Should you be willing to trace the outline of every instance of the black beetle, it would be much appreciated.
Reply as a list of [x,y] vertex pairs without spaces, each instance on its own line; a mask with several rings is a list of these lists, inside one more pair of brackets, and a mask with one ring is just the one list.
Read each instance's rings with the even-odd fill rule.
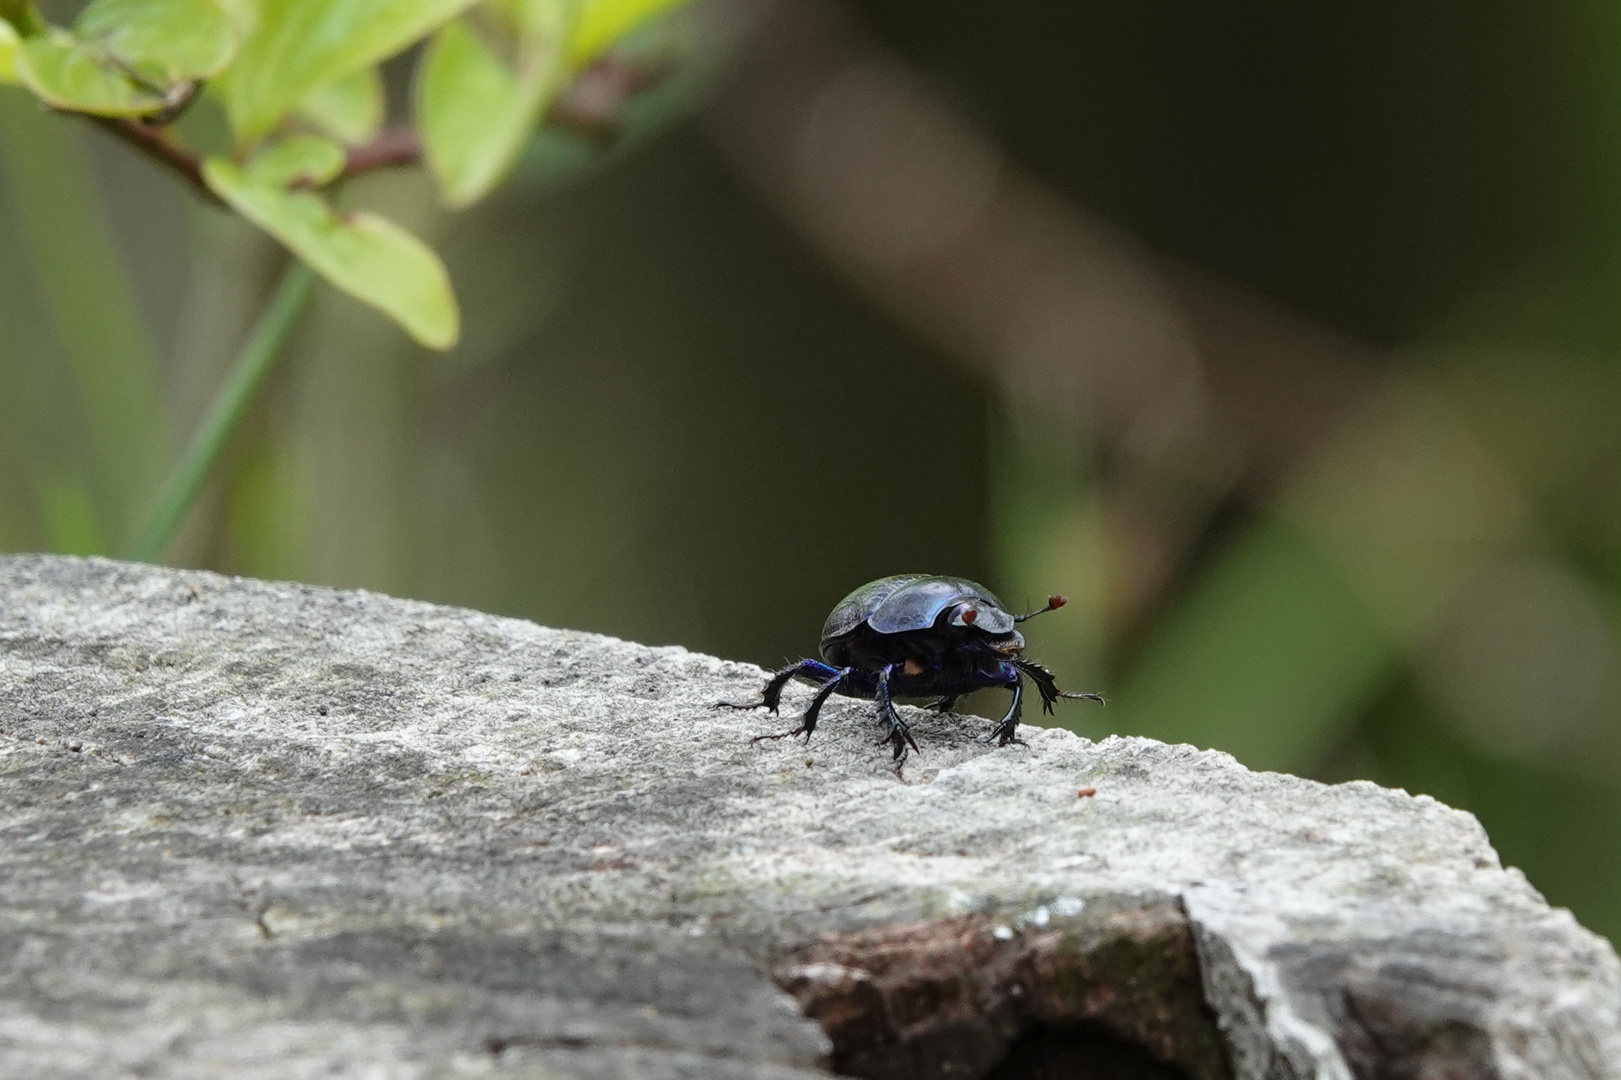
[[808,742],[826,699],[834,693],[876,701],[897,770],[917,744],[893,705],[894,697],[938,697],[926,707],[948,711],[960,695],[983,688],[1004,687],[1014,694],[1010,708],[989,736],[1001,746],[1024,741],[1017,737],[1025,676],[1034,681],[1047,714],[1059,698],[1083,698],[1104,702],[1100,694],[1059,692],[1052,672],[1020,655],[1025,643],[1015,624],[1066,604],[1066,598],[1054,595],[1040,610],[1014,617],[986,587],[959,577],[909,574],[884,577],[858,588],[836,605],[823,627],[819,648],[824,662],[804,658],[772,674],[759,701],[746,703],[718,702],[716,707],[778,710],[783,687],[794,677],[817,685],[817,691],[797,728],[756,737],[754,741],[804,735]]

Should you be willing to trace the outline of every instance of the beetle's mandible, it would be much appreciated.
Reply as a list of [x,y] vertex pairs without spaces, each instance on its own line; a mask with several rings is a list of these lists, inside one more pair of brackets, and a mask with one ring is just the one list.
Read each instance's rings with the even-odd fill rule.
[[835,607],[823,627],[820,643],[821,660],[803,659],[772,674],[758,701],[743,703],[719,702],[716,707],[778,710],[784,686],[795,677],[815,685],[817,691],[797,727],[787,731],[755,737],[755,741],[804,735],[808,742],[827,697],[836,694],[875,701],[897,771],[917,744],[893,704],[895,698],[934,697],[927,707],[947,712],[962,694],[995,686],[1012,691],[1012,705],[988,737],[1001,746],[1024,741],[1017,736],[1026,676],[1034,683],[1047,714],[1060,698],[1104,700],[1099,694],[1061,692],[1051,671],[1022,656],[1025,643],[1015,624],[1066,604],[1064,596],[1051,596],[1043,609],[1014,617],[988,589],[964,578],[909,573],[883,578],[856,589]]

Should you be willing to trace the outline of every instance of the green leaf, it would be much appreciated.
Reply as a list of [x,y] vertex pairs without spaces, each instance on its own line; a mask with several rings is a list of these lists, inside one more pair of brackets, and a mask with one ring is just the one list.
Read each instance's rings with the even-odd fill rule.
[[160,111],[167,103],[162,95],[110,67],[66,31],[52,30],[45,34],[25,40],[17,57],[17,72],[24,84],[46,103],[60,109],[106,116],[138,116]]
[[424,58],[417,94],[417,117],[425,158],[446,203],[457,208],[479,200],[507,175],[558,85],[566,8],[553,0],[522,0],[516,40],[508,51],[516,54],[516,67],[501,58],[482,37],[470,19],[460,19],[438,33]]
[[387,58],[461,13],[474,0],[262,0],[258,22],[233,66],[227,98],[228,110],[239,141],[251,142],[262,136],[299,103],[322,86]]
[[258,25],[260,0],[217,0],[219,5],[234,26],[239,39],[246,40],[253,32]]
[[622,37],[657,14],[686,2],[686,0],[585,0],[580,6],[567,46],[567,57],[570,67],[578,69],[596,59]]
[[311,143],[297,149],[275,148],[268,163],[263,155],[245,171],[223,158],[209,158],[203,165],[204,176],[211,189],[240,214],[274,236],[332,284],[389,315],[420,343],[436,349],[447,349],[457,341],[460,317],[447,274],[437,255],[414,236],[385,219],[363,212],[339,214],[318,194],[309,190],[290,190],[263,181],[286,175],[288,164],[320,164]]
[[297,185],[321,186],[336,178],[345,164],[346,154],[340,146],[326,138],[312,135],[299,135],[280,140],[256,154],[243,170],[243,176],[248,183],[261,187],[285,188]]
[[352,72],[319,88],[301,102],[298,108],[298,115],[349,146],[363,143],[378,134],[384,118],[384,91],[381,76],[374,66]]
[[213,0],[97,0],[78,17],[75,34],[56,28],[23,41],[19,50],[9,50],[17,77],[42,99],[56,108],[105,116],[137,116],[159,112],[170,103],[166,94],[180,84],[209,77],[230,63],[237,41],[229,20]]
[[17,69],[17,56],[20,49],[20,38],[9,22],[0,19],[0,83],[15,83],[19,81]]
[[0,20],[10,24],[19,37],[25,38],[44,33],[48,26],[30,0],[0,0]]
[[223,10],[212,0],[96,0],[77,18],[74,27],[77,38],[159,86],[168,87],[186,81],[206,79],[222,71],[231,61],[238,45],[235,30]]

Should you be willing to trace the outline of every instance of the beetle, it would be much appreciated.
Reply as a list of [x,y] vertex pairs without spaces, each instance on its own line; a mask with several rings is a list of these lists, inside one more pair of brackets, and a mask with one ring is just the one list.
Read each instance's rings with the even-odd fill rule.
[[1054,703],[1063,698],[1105,701],[1100,694],[1060,692],[1053,673],[1022,655],[1025,643],[1015,624],[1067,604],[1064,596],[1053,595],[1042,609],[1015,617],[986,587],[961,577],[904,573],[879,579],[857,588],[836,605],[823,626],[819,647],[822,660],[802,659],[771,674],[757,702],[718,702],[716,708],[778,710],[784,686],[795,678],[816,685],[816,693],[798,725],[791,730],[756,736],[752,742],[804,735],[808,744],[823,705],[833,693],[875,701],[897,772],[917,743],[892,703],[896,697],[936,697],[925,707],[947,712],[964,693],[997,686],[1012,691],[1012,704],[989,736],[1000,746],[1024,742],[1017,736],[1026,676],[1035,684],[1045,712],[1052,713]]

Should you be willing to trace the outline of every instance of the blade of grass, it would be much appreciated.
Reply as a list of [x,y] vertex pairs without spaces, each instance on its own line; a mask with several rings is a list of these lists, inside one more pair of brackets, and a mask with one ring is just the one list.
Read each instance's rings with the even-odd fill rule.
[[307,297],[315,275],[301,260],[290,264],[235,361],[231,375],[214,400],[186,450],[164,481],[151,516],[126,554],[133,561],[154,562],[161,557],[270,370]]

